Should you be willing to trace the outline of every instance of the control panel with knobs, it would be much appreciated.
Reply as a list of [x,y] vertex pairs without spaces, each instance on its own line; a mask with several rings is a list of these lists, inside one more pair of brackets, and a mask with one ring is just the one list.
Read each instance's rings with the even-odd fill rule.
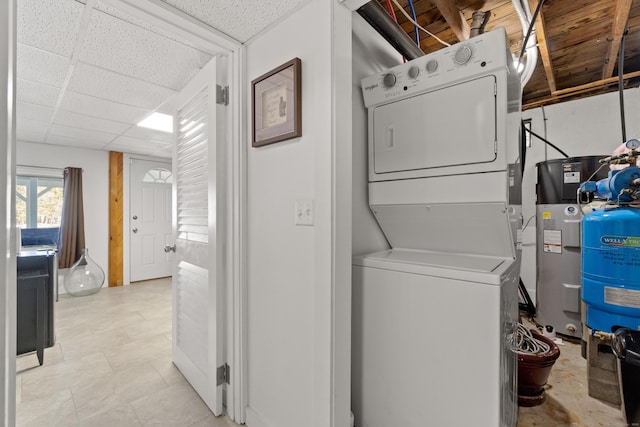
[[387,88],[393,87],[396,83],[397,79],[395,74],[391,73],[388,73],[384,76],[383,81],[384,86],[389,87]]
[[434,73],[438,68],[438,64],[437,60],[433,59],[431,60],[429,60],[426,65],[426,71],[429,73]]
[[365,104],[368,107],[415,94],[427,89],[432,89],[450,84],[475,73],[486,75],[493,70],[503,70],[507,68],[513,68],[513,61],[506,44],[506,33],[501,27],[468,40],[442,49],[399,65],[380,73],[368,77],[362,80],[362,87]]
[[470,45],[466,44],[456,50],[454,57],[455,63],[459,65],[463,65],[467,63],[472,57],[473,51]]

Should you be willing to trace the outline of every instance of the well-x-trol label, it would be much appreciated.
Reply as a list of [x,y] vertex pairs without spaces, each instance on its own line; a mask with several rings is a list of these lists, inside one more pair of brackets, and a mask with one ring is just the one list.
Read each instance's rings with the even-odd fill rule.
[[605,235],[600,238],[601,244],[609,246],[628,247],[640,247],[640,237],[622,236],[615,236]]

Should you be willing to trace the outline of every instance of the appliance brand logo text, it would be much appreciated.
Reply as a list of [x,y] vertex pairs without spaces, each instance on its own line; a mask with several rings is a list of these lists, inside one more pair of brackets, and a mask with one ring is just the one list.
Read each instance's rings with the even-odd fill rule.
[[373,84],[369,86],[366,86],[365,89],[367,91],[371,91],[379,86],[378,85],[377,83],[375,84]]
[[600,238],[601,244],[610,246],[629,247],[640,247],[640,237],[620,236],[611,236],[605,235]]

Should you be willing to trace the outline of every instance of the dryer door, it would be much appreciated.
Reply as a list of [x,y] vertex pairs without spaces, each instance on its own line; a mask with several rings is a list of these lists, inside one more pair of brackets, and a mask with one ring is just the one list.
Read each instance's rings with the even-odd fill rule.
[[447,174],[445,167],[490,163],[497,157],[496,76],[490,75],[379,106],[373,112],[373,160],[374,174],[389,174],[399,172],[440,169],[438,173]]

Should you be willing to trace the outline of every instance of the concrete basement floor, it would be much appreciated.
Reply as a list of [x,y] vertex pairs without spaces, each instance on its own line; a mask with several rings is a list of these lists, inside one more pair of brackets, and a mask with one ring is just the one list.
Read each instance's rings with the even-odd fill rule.
[[[589,396],[588,391],[587,360],[581,357],[581,344],[564,340],[564,345],[559,346],[561,352],[560,356],[552,368],[546,388],[547,399],[543,404],[533,407],[519,407],[517,427],[561,427],[568,426],[591,427],[617,427],[628,426],[623,421],[622,412],[619,407],[602,401]],[[530,322],[524,319],[523,324],[531,328],[536,327]]]

